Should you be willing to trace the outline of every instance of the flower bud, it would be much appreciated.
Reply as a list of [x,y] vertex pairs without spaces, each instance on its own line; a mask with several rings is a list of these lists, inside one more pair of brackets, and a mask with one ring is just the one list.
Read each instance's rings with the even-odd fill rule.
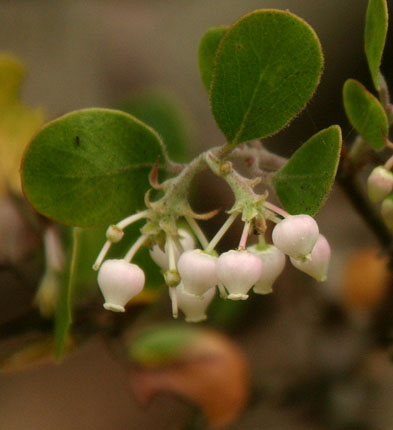
[[51,318],[56,311],[61,285],[59,273],[53,270],[54,269],[47,268],[42,278],[34,300],[38,307],[41,314],[44,318]]
[[106,233],[106,237],[109,242],[114,243],[120,242],[124,235],[124,231],[117,226],[115,225],[110,225],[107,230]]
[[231,250],[220,255],[217,262],[217,276],[220,283],[224,284],[229,293],[228,298],[234,300],[244,300],[248,298],[248,292],[253,285],[261,278],[262,272],[262,260],[255,255],[245,250]]
[[181,309],[185,316],[185,320],[188,322],[194,322],[194,323],[203,321],[207,319],[206,311],[213,299],[216,291],[215,287],[208,289],[204,294],[200,296],[196,296],[192,294],[186,292],[182,283],[180,283],[176,288],[177,297],[178,303],[178,307]]
[[217,282],[216,267],[217,261],[217,257],[208,254],[199,249],[189,250],[181,255],[178,262],[178,270],[184,286],[184,289],[187,293],[199,296],[203,295],[209,289],[216,286]]
[[52,270],[58,273],[64,271],[65,261],[65,256],[59,232],[57,228],[53,224],[45,230],[44,235],[44,241],[45,255],[46,265],[47,269]]
[[164,273],[164,277],[166,284],[170,287],[174,287],[178,285],[181,279],[180,278],[179,272],[176,270],[168,270]]
[[392,191],[393,187],[393,174],[383,166],[379,166],[374,168],[369,177],[367,182],[368,194],[371,201],[376,202],[383,200]]
[[319,234],[317,241],[312,251],[310,260],[300,260],[290,257],[290,261],[296,268],[304,272],[321,282],[327,280],[327,274],[331,253],[330,247],[328,242],[325,237],[321,234]]
[[124,312],[125,310],[124,306],[134,297],[142,291],[145,281],[145,276],[143,271],[136,265],[128,262],[122,259],[112,259],[104,261],[100,269],[98,275],[98,284],[105,299],[104,308],[116,312]]
[[284,268],[285,264],[285,254],[280,250],[276,247],[272,245],[267,245],[260,248],[257,244],[248,248],[249,251],[257,256],[261,259],[263,266],[263,271],[262,276],[259,280],[254,286],[253,291],[258,294],[268,294],[272,292],[272,286],[275,281],[282,272]]
[[318,226],[314,219],[308,215],[303,214],[297,215],[289,216],[276,225],[274,229],[273,228],[272,238],[274,245],[286,254],[297,259],[308,259],[318,238],[319,232]]
[[389,196],[383,200],[381,207],[381,214],[384,221],[388,228],[393,229],[393,195]]
[[[169,259],[168,242],[165,243],[164,251],[157,244],[153,246],[150,250],[150,256],[155,263],[159,266],[164,273],[169,269]],[[187,230],[183,229],[179,229],[178,231],[180,246],[181,244],[182,249],[175,245],[175,261],[177,262],[182,252],[185,251],[190,250],[195,248],[195,242],[194,238]]]

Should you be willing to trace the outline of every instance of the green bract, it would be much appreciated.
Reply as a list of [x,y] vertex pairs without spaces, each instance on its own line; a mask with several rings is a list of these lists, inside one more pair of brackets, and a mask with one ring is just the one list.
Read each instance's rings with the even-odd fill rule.
[[143,207],[145,191],[149,188],[148,175],[157,158],[163,155],[163,148],[160,138],[152,129],[128,114],[118,111],[106,109],[88,109],[70,113],[46,125],[33,140],[26,151],[21,172],[24,191],[27,198],[39,212],[58,222],[81,227],[112,224]]
[[286,165],[276,173],[273,180],[273,184],[283,206],[290,214],[302,214],[315,215],[324,203],[333,184],[337,169],[341,148],[341,130],[339,126],[332,126],[321,131],[312,137],[297,150]]
[[214,70],[214,62],[219,44],[223,36],[229,28],[226,26],[220,26],[208,29],[202,38],[199,46],[198,57],[199,68],[201,79],[208,93],[210,92],[210,88]]
[[319,82],[323,61],[320,43],[312,28],[299,18],[288,12],[273,10],[259,10],[245,16],[233,24],[225,34],[219,46],[215,62],[215,70],[211,86],[211,104],[213,114],[218,125],[225,135],[229,143],[235,144],[272,135],[282,128],[302,110],[314,92]]
[[388,26],[388,13],[386,0],[369,0],[366,17],[365,36],[365,47],[366,55],[370,71],[375,88],[379,91],[379,82],[378,75],[385,43]]
[[371,146],[378,150],[382,149],[385,145],[385,141],[384,137],[388,135],[388,122],[386,114],[381,104],[362,84],[355,80],[350,79],[345,82],[343,90],[344,105],[346,113],[350,122],[355,129]]

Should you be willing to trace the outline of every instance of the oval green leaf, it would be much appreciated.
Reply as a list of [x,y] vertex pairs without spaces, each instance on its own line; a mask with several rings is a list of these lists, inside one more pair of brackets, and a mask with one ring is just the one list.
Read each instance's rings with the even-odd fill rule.
[[234,24],[226,33],[219,46],[211,89],[211,104],[213,114],[218,125],[225,135],[229,143],[235,144],[272,135],[281,129],[302,110],[313,94],[319,82],[323,63],[323,58],[320,43],[313,29],[298,17],[288,12],[273,10],[259,10],[246,15]]
[[368,65],[375,88],[379,91],[379,70],[385,44],[388,27],[388,9],[386,0],[369,0],[366,16],[365,33],[365,49]]
[[276,173],[273,179],[273,184],[284,209],[291,214],[304,214],[315,215],[323,205],[333,184],[337,170],[341,149],[341,130],[339,126],[332,126],[321,131],[312,137],[297,150],[286,165]]
[[213,27],[207,30],[202,38],[200,42],[198,54],[198,60],[199,68],[201,79],[208,93],[210,92],[211,83],[214,69],[214,65],[217,51],[219,44],[222,38],[228,29],[228,26],[219,26],[217,27]]
[[350,79],[345,82],[343,89],[343,93],[344,107],[348,118],[351,124],[362,137],[372,146],[377,150],[382,149],[385,145],[384,137],[388,135],[388,120],[384,110],[378,99],[371,94],[362,84],[355,80]]
[[134,96],[118,106],[119,109],[134,116],[154,129],[160,136],[167,149],[169,155],[171,159],[177,162],[184,162],[190,159],[192,134],[192,126],[190,117],[186,108],[181,101],[171,94],[167,92],[159,90],[149,90]]
[[26,150],[21,171],[23,189],[26,196],[38,212],[60,223],[83,227],[106,225],[116,222],[144,206],[144,194],[149,187],[148,174],[158,157],[162,156],[163,150],[160,138],[152,129],[128,114],[118,111],[106,109],[86,109],[68,114],[50,123],[41,130]]

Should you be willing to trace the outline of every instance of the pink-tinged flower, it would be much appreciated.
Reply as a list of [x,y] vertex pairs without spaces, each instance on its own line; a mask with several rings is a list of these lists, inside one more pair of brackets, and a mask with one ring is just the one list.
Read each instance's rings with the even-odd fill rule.
[[217,257],[208,254],[199,249],[195,249],[184,252],[180,257],[178,261],[178,271],[179,273],[186,292],[197,296],[201,296],[208,290],[216,286],[217,282],[216,268],[217,262]]
[[393,174],[383,166],[379,166],[374,168],[369,177],[367,183],[368,195],[371,201],[376,202],[381,201],[390,194],[393,188]]
[[272,292],[272,286],[278,277],[282,272],[284,268],[286,259],[284,253],[276,247],[272,245],[265,245],[262,249],[259,245],[255,245],[248,248],[249,251],[257,256],[261,259],[263,266],[263,272],[261,277],[255,285],[253,291],[258,294],[268,294]]
[[327,273],[330,260],[331,252],[330,246],[328,242],[324,236],[320,234],[315,245],[311,254],[311,260],[300,260],[290,257],[291,263],[298,269],[306,273],[318,281],[325,281],[327,278]]
[[186,322],[193,322],[195,323],[203,321],[207,319],[207,309],[214,297],[216,292],[215,286],[207,290],[204,294],[200,296],[196,296],[192,294],[186,292],[182,283],[180,283],[176,288],[178,306],[184,314]]
[[300,214],[302,215],[292,215],[287,217],[277,224],[273,230],[272,237],[274,245],[283,252],[291,257],[298,259],[308,259],[318,238],[319,232],[318,225],[312,217],[308,215]]
[[116,312],[124,312],[125,310],[124,306],[133,298],[142,291],[145,281],[145,276],[143,270],[138,266],[121,259],[109,259],[104,262],[101,267],[98,274],[98,284],[105,299],[104,308]]
[[219,282],[225,286],[229,293],[228,298],[234,300],[244,300],[248,298],[248,292],[255,283],[261,278],[262,272],[262,263],[261,259],[246,250],[231,250],[220,255],[217,264],[217,275]]
[[[166,242],[163,251],[157,244],[153,246],[150,250],[150,256],[156,264],[160,267],[163,272],[166,272],[169,268],[169,259],[168,242]],[[175,260],[177,262],[180,256],[183,251],[191,250],[195,248],[195,242],[194,238],[187,230],[183,229],[178,230],[179,237],[179,241],[182,248],[180,250],[178,246],[174,246]]]

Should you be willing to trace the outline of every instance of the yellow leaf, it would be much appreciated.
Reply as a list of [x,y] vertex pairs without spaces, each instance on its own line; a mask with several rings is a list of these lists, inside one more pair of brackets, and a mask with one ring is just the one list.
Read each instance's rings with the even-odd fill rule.
[[43,114],[41,109],[34,109],[24,104],[19,100],[20,90],[25,74],[25,69],[23,63],[15,57],[8,54],[0,53],[0,199],[9,188],[19,194],[21,190],[19,175],[19,168],[25,147],[43,123]]

